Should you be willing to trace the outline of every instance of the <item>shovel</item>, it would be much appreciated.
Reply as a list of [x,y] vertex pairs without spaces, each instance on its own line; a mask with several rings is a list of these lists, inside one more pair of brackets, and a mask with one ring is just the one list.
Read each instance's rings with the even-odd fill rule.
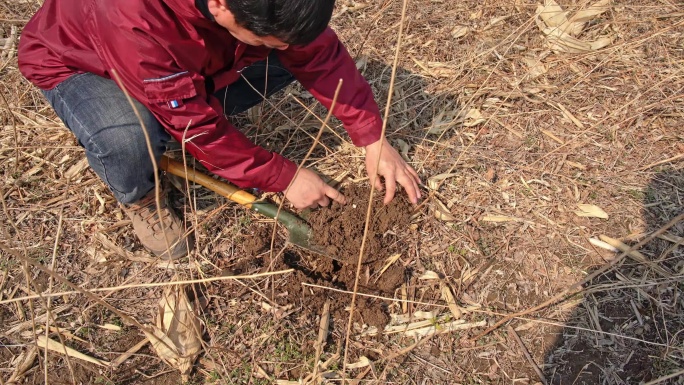
[[265,201],[260,201],[254,196],[229,183],[217,180],[203,173],[195,171],[194,169],[186,169],[183,164],[166,156],[162,156],[159,165],[161,169],[169,173],[201,185],[229,199],[250,209],[255,212],[274,219],[283,225],[288,231],[289,236],[288,242],[307,250],[341,262],[339,259],[328,254],[324,248],[312,244],[312,231],[309,225],[302,219],[288,211],[282,210],[278,213],[278,206],[272,203]]

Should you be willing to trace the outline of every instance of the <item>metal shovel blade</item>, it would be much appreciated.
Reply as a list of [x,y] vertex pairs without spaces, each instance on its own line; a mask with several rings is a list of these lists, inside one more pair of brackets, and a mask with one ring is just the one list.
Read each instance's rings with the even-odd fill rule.
[[264,215],[275,219],[287,229],[289,237],[288,242],[309,251],[340,262],[344,261],[328,253],[324,247],[317,245],[312,241],[313,235],[313,231],[307,222],[290,212],[283,210],[278,213],[278,207],[271,203],[261,201],[252,203],[251,209]]

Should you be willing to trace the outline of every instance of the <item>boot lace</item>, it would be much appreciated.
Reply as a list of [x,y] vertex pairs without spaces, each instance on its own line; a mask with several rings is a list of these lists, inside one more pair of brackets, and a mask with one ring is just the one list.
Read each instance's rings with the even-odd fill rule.
[[[172,215],[163,198],[160,204],[161,210],[157,211],[155,193],[149,194],[141,200],[132,208],[135,214],[141,218],[152,230],[161,230],[163,223],[167,222],[171,224],[173,220],[169,220]],[[161,212],[161,219],[159,215]]]

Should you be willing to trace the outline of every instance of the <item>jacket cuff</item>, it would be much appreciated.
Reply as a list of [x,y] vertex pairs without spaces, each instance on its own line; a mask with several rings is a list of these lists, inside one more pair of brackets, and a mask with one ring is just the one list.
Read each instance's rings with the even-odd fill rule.
[[279,171],[277,171],[277,176],[274,182],[267,186],[262,187],[263,190],[269,192],[281,192],[285,191],[294,177],[297,169],[297,165],[291,161],[285,158],[278,154],[273,154],[282,159],[282,163],[281,167]]
[[382,119],[379,117],[374,117],[359,125],[357,125],[352,128],[348,128],[347,131],[354,145],[358,147],[364,147],[380,140],[382,131]]

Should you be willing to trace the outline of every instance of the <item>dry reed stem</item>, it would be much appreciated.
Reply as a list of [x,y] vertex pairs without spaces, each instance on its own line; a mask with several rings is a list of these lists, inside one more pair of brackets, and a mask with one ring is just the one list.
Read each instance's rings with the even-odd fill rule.
[[654,380],[648,382],[643,385],[654,385],[659,384],[671,379],[676,378],[677,378],[684,375],[684,370],[680,370],[665,376],[660,377]]
[[[155,200],[157,215],[161,223],[161,218],[164,218],[161,214],[161,204],[160,197],[161,191],[158,165],[156,157],[155,157],[148,131],[140,114],[126,88],[115,69],[110,69],[110,71],[114,77],[116,82],[124,94],[139,122],[144,135],[148,152],[153,168],[155,187]],[[166,245],[167,251],[167,255],[170,259],[171,253],[171,246],[166,231],[162,231]]]
[[660,161],[658,161],[642,167],[638,170],[640,171],[644,171],[651,168],[668,163],[672,163],[681,159],[684,159],[684,153],[671,157]]
[[539,367],[535,362],[531,356],[528,350],[518,334],[509,324],[507,328],[509,333],[514,339],[523,353],[525,357],[539,378],[543,385],[547,385],[548,382]]
[[[50,350],[60,353],[63,353],[65,357],[71,357],[78,358],[85,361],[95,364],[99,366],[108,366],[109,362],[97,359],[88,355],[87,355],[67,346],[62,342],[61,343],[49,338],[42,335],[38,335],[36,339],[38,346]],[[76,385],[75,379],[72,371],[72,384]]]
[[110,363],[113,368],[116,368],[137,352],[150,342],[147,338],[145,338],[129,349],[118,357],[111,361]]
[[667,260],[668,259],[668,255],[673,252],[680,246],[684,243],[684,237],[680,237],[677,241],[666,250],[662,253],[662,255],[656,260],[656,264]]
[[314,367],[312,375],[312,379],[316,382],[319,368],[319,362],[323,348],[324,348],[328,333],[329,329],[330,313],[330,300],[326,300],[321,314],[321,318],[319,328],[318,337],[316,343],[316,350],[313,363]]
[[0,97],[2,97],[3,102],[11,118],[13,134],[14,135],[15,151],[15,157],[14,172],[16,173],[18,169],[20,161],[20,156],[18,136],[16,120],[16,117],[11,109],[9,104],[4,94],[5,93],[0,93]]
[[[407,300],[402,299],[382,296],[369,294],[358,292],[357,295],[364,297],[378,299],[385,301],[407,303],[430,306],[448,309],[448,305],[444,305],[436,303],[431,303],[411,300],[405,299]],[[302,282],[302,286],[323,289],[334,292],[342,293],[347,294],[353,294],[353,291],[346,290],[325,286],[313,284]],[[500,316],[502,314],[496,313]]]
[[[353,290],[345,336],[345,345],[343,357],[343,383],[346,378],[347,360],[351,330],[353,322],[357,294],[366,242],[368,237],[370,221],[372,210],[374,193],[376,188],[376,182],[379,177],[376,171],[373,175],[369,175],[370,179],[370,186],[369,200],[365,220],[362,242],[360,247],[356,270]],[[406,18],[406,12],[408,0],[403,0],[401,18],[399,24],[399,29],[397,37],[396,49],[393,64],[387,101],[384,116],[380,139],[380,147],[378,153],[378,158],[371,161],[375,161],[375,170],[378,170],[380,162],[387,125],[389,115],[391,106],[400,50],[402,42],[404,25]]]
[[[53,317],[51,310],[52,297],[45,298],[46,305],[45,338],[47,340],[49,339],[50,329],[50,322],[54,322],[57,329],[57,335],[63,348],[64,346],[65,359],[72,378],[72,381],[75,385],[75,377],[73,368],[66,346],[64,339]],[[57,231],[52,252],[52,257],[50,269],[54,271],[56,266],[56,260],[59,243],[62,234],[63,216],[65,203],[60,206],[58,222],[57,227]],[[54,281],[52,275],[48,279],[48,293],[52,292]],[[44,361],[48,363],[48,343],[44,348]],[[63,202],[68,194],[70,185],[70,181],[67,181],[67,185],[64,193]],[[45,384],[49,383],[47,366],[46,365],[44,372]]]
[[[189,179],[185,178],[185,185],[186,193],[188,197],[188,204],[190,208],[194,222],[194,229],[196,230],[200,228],[197,221],[196,206],[196,202],[193,202],[193,197],[195,197],[195,194],[191,194]],[[185,175],[188,175],[187,159],[186,154],[186,135],[193,121],[189,121],[183,133],[182,137],[181,148],[182,160],[184,168]],[[199,250],[199,240],[195,236],[195,250]],[[185,243],[188,242],[186,237]],[[193,166],[193,172],[195,169]],[[187,215],[184,217],[187,218]]]
[[671,277],[672,273],[666,269],[660,266],[656,262],[648,260],[647,257],[637,250],[618,240],[604,235],[600,235],[599,239],[604,242],[622,252],[626,253],[628,257],[639,263],[646,265],[654,271],[664,277]]
[[[292,186],[300,171],[309,158],[319,142],[322,134],[333,112],[336,105],[340,90],[343,84],[343,79],[339,79],[332,101],[331,106],[313,142],[308,151],[298,166],[296,171],[292,179],[285,190],[284,195],[286,196]],[[275,242],[275,238],[277,227],[277,219],[285,202],[285,198],[279,204],[273,227],[270,246],[271,252],[271,257],[273,260],[273,250]]]
[[[167,282],[151,283],[129,284],[109,287],[85,289],[83,288],[78,288],[73,291],[68,291],[38,295],[33,295],[1,301],[0,305],[4,304],[44,297],[54,297],[66,295],[85,294],[84,291],[95,293],[100,292],[119,291],[134,288],[151,288],[181,285],[185,285],[200,284],[218,281],[233,280],[243,280],[260,278],[291,273],[295,269],[284,270],[247,275],[233,276],[224,276],[199,279],[174,281]],[[12,253],[12,250],[0,245],[0,249]],[[46,269],[46,274],[50,274],[57,277],[56,273]],[[60,277],[59,279],[64,279]]]

